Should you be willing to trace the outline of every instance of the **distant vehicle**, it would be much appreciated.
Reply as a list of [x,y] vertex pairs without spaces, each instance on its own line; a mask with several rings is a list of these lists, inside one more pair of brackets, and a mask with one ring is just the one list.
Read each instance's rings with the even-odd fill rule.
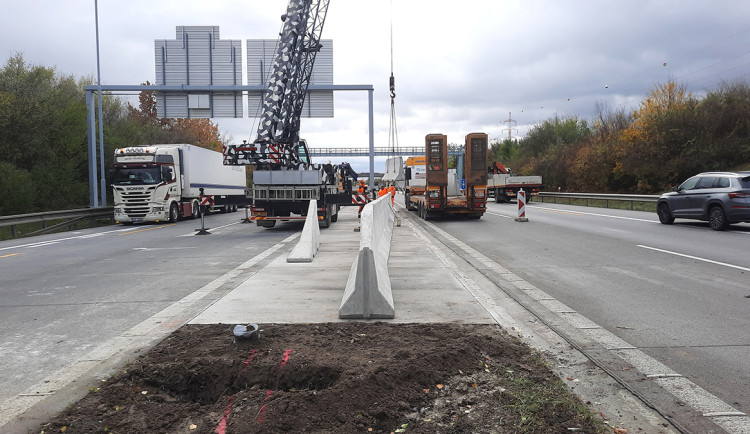
[[213,204],[206,210],[236,211],[238,205],[244,205],[247,201],[247,189],[245,171],[243,167],[230,167],[222,165],[223,157],[221,153],[189,144],[159,144],[149,146],[129,147],[116,149],[114,153],[113,189],[114,201],[114,220],[123,224],[147,222],[175,222],[179,218],[198,218],[202,195],[213,197]]
[[490,196],[493,196],[496,203],[503,203],[513,198],[517,197],[519,191],[523,189],[526,194],[526,199],[530,202],[533,196],[538,196],[542,185],[542,180],[541,176],[519,176],[514,174],[510,168],[499,162],[494,162],[488,169],[487,190]]
[[713,229],[719,231],[726,230],[730,223],[750,222],[750,172],[711,172],[701,173],[688,179],[673,191],[662,195],[658,201],[657,208],[657,213],[662,224],[672,224],[676,218],[696,219],[709,222],[709,226]]

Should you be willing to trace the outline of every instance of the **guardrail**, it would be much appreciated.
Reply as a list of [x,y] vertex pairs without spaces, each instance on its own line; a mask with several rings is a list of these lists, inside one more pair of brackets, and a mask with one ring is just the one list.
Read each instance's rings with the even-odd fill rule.
[[[603,203],[605,208],[610,208],[610,202],[614,202],[618,204],[629,203],[629,209],[633,210],[635,204],[641,204],[641,208],[648,208],[653,211],[660,195],[613,194],[581,193],[542,192],[541,192],[538,196],[545,202],[550,198],[556,203],[577,204],[581,203],[574,203],[571,201],[584,202],[586,206],[603,207],[599,204]],[[558,203],[558,199],[566,199]]]
[[[24,235],[33,235],[57,229],[61,227],[74,225],[79,221],[91,218],[93,226],[93,219],[97,218],[108,217],[113,218],[113,207],[101,207],[99,208],[91,208],[34,213],[18,215],[4,216],[0,216],[0,227],[5,227],[10,226],[12,239],[18,237],[17,225],[32,223],[41,223],[42,227],[41,229]],[[65,222],[59,223],[48,227],[48,223],[59,220],[66,220]]]

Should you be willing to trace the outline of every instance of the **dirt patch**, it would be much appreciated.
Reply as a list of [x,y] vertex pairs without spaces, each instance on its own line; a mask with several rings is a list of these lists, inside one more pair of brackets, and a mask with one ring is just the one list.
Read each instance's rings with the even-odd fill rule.
[[403,324],[349,322],[345,323],[261,325],[261,339],[250,343],[235,344],[229,325],[185,325],[41,428],[46,432],[88,433],[95,432],[135,433],[152,432],[179,433],[277,433],[294,432],[335,433],[424,433],[599,432],[604,429],[600,419],[592,414],[547,367],[540,356],[495,325]]

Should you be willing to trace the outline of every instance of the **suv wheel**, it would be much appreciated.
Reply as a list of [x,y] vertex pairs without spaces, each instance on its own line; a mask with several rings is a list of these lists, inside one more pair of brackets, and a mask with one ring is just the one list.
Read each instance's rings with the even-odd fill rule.
[[657,212],[660,223],[668,225],[673,223],[675,219],[670,212],[669,207],[666,203],[662,203],[658,205]]
[[709,211],[709,224],[712,229],[718,231],[722,231],[726,229],[729,225],[724,212],[720,206],[713,206]]

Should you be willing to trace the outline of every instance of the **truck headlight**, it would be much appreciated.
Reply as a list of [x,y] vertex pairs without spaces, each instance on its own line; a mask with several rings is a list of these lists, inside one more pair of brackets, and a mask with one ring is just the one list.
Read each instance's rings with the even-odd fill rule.
[[114,214],[123,214],[123,209],[119,207],[115,207],[114,210]]
[[164,212],[164,206],[154,206],[152,210],[154,211],[152,212]]
[[435,198],[439,197],[439,191],[435,190],[429,192],[429,197]]

